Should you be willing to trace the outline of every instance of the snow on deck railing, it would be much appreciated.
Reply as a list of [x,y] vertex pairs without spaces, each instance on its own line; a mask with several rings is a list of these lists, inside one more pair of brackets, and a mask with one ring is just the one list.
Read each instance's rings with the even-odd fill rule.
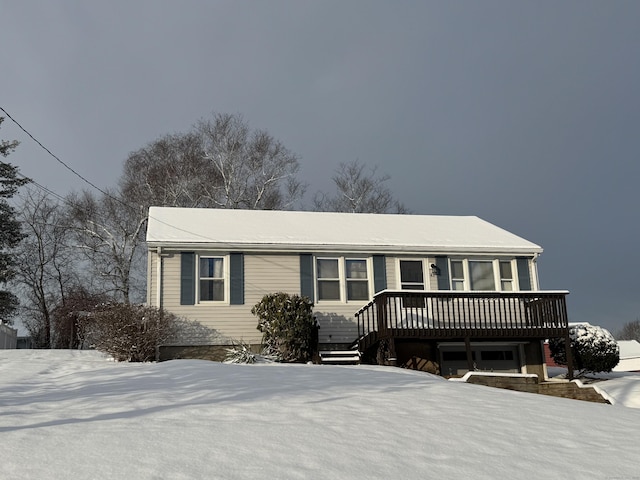
[[359,337],[374,331],[383,332],[390,330],[410,330],[419,336],[421,332],[439,333],[444,335],[453,331],[471,331],[504,329],[506,334],[516,329],[520,330],[535,331],[541,336],[547,329],[551,334],[566,329],[568,324],[565,299],[568,291],[490,292],[484,291],[427,291],[385,290],[376,294],[373,300],[359,310],[355,315],[358,321]]

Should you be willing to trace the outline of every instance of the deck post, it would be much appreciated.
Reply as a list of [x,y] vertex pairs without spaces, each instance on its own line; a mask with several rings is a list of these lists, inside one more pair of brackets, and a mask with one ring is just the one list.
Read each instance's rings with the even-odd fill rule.
[[573,375],[574,371],[573,358],[571,346],[571,340],[568,328],[565,334],[565,347],[568,375],[569,380],[573,380],[574,376]]
[[395,340],[393,336],[389,337],[389,355],[388,360],[387,362],[389,366],[397,366],[397,358]]
[[387,295],[383,293],[376,296],[374,300],[375,302],[378,332],[382,333],[385,332],[387,327],[386,310]]
[[475,370],[472,353],[470,337],[466,335],[465,340],[465,347],[468,365],[468,370],[471,372]]

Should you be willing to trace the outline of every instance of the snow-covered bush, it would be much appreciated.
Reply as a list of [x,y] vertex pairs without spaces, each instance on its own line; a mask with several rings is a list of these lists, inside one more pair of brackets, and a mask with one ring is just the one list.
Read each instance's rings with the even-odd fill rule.
[[254,352],[251,347],[251,346],[241,341],[239,342],[234,342],[232,347],[227,349],[227,352],[224,363],[241,364],[267,363],[277,361],[278,358],[263,352],[259,354]]
[[[587,372],[609,372],[619,363],[619,348],[615,339],[608,330],[601,327],[585,323],[569,325],[569,330],[574,368],[578,370],[578,376]],[[557,364],[567,365],[565,342],[564,338],[555,338],[548,341],[552,357]]]
[[266,354],[271,355],[283,362],[305,362],[311,360],[317,348],[317,332],[318,328],[312,313],[313,303],[306,297],[279,292],[265,295],[252,309],[252,313],[259,318],[257,329],[263,333],[263,342]]
[[233,347],[227,349],[227,353],[225,357],[225,363],[247,364],[251,364],[256,363],[256,354],[251,350],[250,346],[243,342],[237,342],[239,343],[234,343]]
[[87,317],[88,324],[86,328],[87,339],[96,349],[112,355],[116,361],[143,362],[156,360],[156,348],[175,335],[177,327],[176,317],[172,314],[154,307],[126,304],[115,304],[98,311]]

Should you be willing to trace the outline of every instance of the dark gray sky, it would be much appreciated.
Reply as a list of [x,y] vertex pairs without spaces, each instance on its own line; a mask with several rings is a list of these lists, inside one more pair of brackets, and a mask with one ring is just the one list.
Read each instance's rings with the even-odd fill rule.
[[[164,134],[184,131],[213,112],[241,113],[253,128],[266,129],[302,158],[301,178],[310,183],[308,196],[331,187],[330,178],[339,163],[359,159],[393,176],[388,185],[413,213],[477,215],[545,247],[538,265],[543,289],[568,289],[570,321],[588,321],[613,330],[640,317],[639,191],[640,173],[640,1],[379,1],[369,0],[301,1],[120,1],[0,0],[0,105],[65,162],[101,187],[115,186],[127,154]],[[61,194],[87,187],[6,120],[0,132],[0,138],[21,140],[21,146],[8,158],[25,174]]]

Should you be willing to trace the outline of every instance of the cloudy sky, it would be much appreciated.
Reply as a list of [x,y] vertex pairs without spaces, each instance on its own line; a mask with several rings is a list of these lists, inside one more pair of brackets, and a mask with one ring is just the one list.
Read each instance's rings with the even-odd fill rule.
[[[638,212],[640,173],[640,1],[387,1],[365,0],[144,1],[0,0],[0,106],[65,162],[100,187],[115,187],[126,155],[165,134],[185,131],[214,112],[241,113],[253,128],[265,129],[301,157],[301,178],[309,183],[308,196],[331,187],[330,179],[339,163],[357,159],[393,176],[388,185],[413,213],[476,215],[545,247],[538,265],[543,289],[570,289],[569,312],[571,321],[588,321],[614,330],[640,316],[640,216]],[[48,155],[7,119],[0,137],[23,142],[9,158],[23,173],[62,195],[88,186]]]

